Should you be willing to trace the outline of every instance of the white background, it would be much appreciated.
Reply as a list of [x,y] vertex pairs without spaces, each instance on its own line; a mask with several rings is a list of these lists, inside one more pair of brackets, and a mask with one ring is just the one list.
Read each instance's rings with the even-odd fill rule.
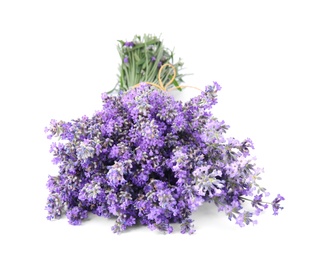
[[[169,1],[67,1],[0,1],[0,146],[1,202],[0,259],[153,259],[174,258],[187,259],[272,259],[322,259],[322,254],[318,247],[321,243],[321,140],[322,38],[322,10],[317,1]],[[160,35],[167,47],[174,48],[176,57],[181,57],[185,63],[186,73],[194,73],[185,79],[185,84],[200,87],[218,81],[223,88],[219,95],[219,103],[214,110],[215,116],[226,121],[231,127],[227,135],[242,139],[249,137],[253,139],[259,166],[265,167],[262,184],[274,195],[281,193],[286,199],[283,212],[275,218],[270,211],[258,218],[259,225],[240,228],[221,214],[211,205],[204,206],[194,214],[196,233],[192,236],[180,234],[176,228],[173,234],[163,235],[143,227],[133,228],[118,236],[109,231],[114,221],[92,216],[81,226],[69,226],[66,218],[52,222],[46,220],[45,202],[48,193],[45,185],[49,174],[56,174],[57,168],[51,164],[50,144],[43,131],[52,118],[66,120],[92,114],[101,108],[100,94],[115,86],[119,59],[116,47],[118,39],[131,40],[134,35],[145,33]],[[188,89],[178,97],[185,100],[199,93]]]

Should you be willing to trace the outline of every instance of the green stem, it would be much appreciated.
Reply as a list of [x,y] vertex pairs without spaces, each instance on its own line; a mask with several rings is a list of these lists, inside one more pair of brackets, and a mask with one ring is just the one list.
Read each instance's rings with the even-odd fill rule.
[[[239,197],[240,199],[245,200],[252,202],[254,201],[252,200],[247,198],[241,197]],[[268,204],[272,204],[273,203],[269,202],[262,201],[262,203]]]
[[148,61],[149,63],[148,58],[147,48],[147,44],[145,41],[145,58],[146,66],[145,77],[145,81],[147,81],[147,78],[149,70]]

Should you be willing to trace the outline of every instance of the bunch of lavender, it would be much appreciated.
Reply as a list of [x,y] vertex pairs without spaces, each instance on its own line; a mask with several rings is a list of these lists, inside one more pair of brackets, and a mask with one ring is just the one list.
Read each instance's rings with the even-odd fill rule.
[[[178,62],[174,63],[174,53],[166,48],[164,46],[162,42],[157,36],[145,35],[143,37],[136,35],[132,41],[119,41],[118,50],[121,59],[121,63],[119,67],[119,80],[118,84],[119,90],[124,91],[128,90],[129,88],[142,82],[147,82],[158,83],[158,75],[160,67],[164,64],[173,64],[177,73],[172,86],[179,86],[179,84],[183,82],[183,74],[180,74],[180,70],[182,69],[183,63],[179,58]],[[173,71],[170,67],[166,67],[160,75],[162,82],[169,82],[173,76]]]
[[[114,216],[117,220],[112,230],[118,233],[135,224],[147,225],[152,230],[157,229],[170,234],[173,230],[172,223],[180,223],[181,232],[191,234],[195,231],[191,217],[192,212],[205,202],[211,202],[227,215],[229,219],[242,226],[257,222],[254,218],[271,205],[275,216],[281,208],[280,203],[284,198],[279,195],[270,203],[264,201],[264,197],[269,196],[267,190],[258,184],[262,170],[256,166],[250,154],[253,144],[249,138],[243,141],[224,137],[228,126],[213,116],[210,110],[217,102],[217,92],[221,89],[217,83],[206,87],[204,92],[185,103],[177,101],[166,92],[159,91],[142,82],[140,86],[117,96],[110,96],[106,93],[102,94],[103,108],[91,117],[84,116],[70,122],[52,120],[46,131],[49,138],[56,137],[62,141],[52,143],[50,151],[54,154],[53,162],[59,166],[59,175],[49,177],[47,185],[50,192],[47,203],[48,219],[56,219],[66,214],[70,224],[77,225],[87,218],[89,212],[108,218]],[[245,208],[245,203],[251,204],[250,210]]]

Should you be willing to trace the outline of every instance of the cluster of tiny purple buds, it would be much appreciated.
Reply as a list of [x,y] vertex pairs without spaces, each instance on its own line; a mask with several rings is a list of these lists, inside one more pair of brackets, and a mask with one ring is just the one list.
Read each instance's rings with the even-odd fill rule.
[[124,44],[125,47],[127,47],[131,48],[135,46],[134,42],[130,41],[132,42],[127,42],[127,40]]
[[128,56],[125,56],[123,60],[124,63],[129,63],[129,59]]
[[[112,230],[118,233],[137,223],[168,233],[173,231],[173,224],[178,223],[181,227],[181,233],[191,234],[195,231],[191,214],[205,202],[211,202],[240,226],[257,223],[253,216],[257,216],[271,205],[275,216],[282,208],[279,203],[285,199],[279,195],[270,203],[262,200],[270,194],[257,183],[262,170],[256,166],[249,150],[254,148],[252,141],[248,138],[243,141],[225,137],[228,126],[213,116],[211,109],[217,102],[217,92],[222,88],[215,82],[212,86],[207,86],[203,92],[186,103],[175,100],[168,92],[163,92],[143,83],[139,86],[117,96],[109,96],[106,92],[102,94],[103,108],[90,117],[85,116],[69,122],[52,120],[46,131],[50,140],[53,136],[60,139],[58,143],[53,142],[49,151],[53,154],[53,163],[58,165],[59,171],[57,175],[49,177],[47,184],[49,194],[46,208],[49,220],[57,219],[66,214],[70,224],[78,225],[92,213],[106,218],[117,217]],[[245,209],[244,205],[249,200],[252,209]],[[133,47],[133,43],[125,42],[126,47]]]

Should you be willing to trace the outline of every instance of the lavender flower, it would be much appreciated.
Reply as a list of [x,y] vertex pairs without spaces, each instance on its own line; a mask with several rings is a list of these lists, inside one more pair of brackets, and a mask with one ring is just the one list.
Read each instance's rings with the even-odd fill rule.
[[[60,143],[53,142],[50,147],[50,151],[54,156],[53,162],[58,165],[58,176],[49,176],[47,184],[49,192],[46,208],[49,220],[58,219],[65,213],[71,225],[79,225],[91,213],[107,218],[116,217],[116,222],[112,229],[114,233],[119,233],[138,223],[165,233],[174,232],[171,223],[180,223],[182,233],[191,234],[195,232],[190,215],[205,202],[211,202],[227,215],[229,220],[234,220],[240,227],[257,222],[255,218],[271,204],[275,216],[283,208],[280,204],[284,199],[280,194],[270,203],[264,201],[263,196],[269,196],[268,192],[258,184],[262,170],[256,166],[254,160],[250,155],[250,149],[254,147],[250,138],[243,141],[224,137],[228,127],[224,121],[220,121],[211,114],[211,107],[217,103],[217,92],[221,89],[216,81],[213,85],[207,86],[203,92],[184,104],[176,100],[167,93],[159,91],[144,83],[137,87],[117,96],[109,96],[106,92],[102,94],[103,108],[90,117],[84,116],[70,122],[52,120],[46,131],[49,138],[60,138]],[[252,206],[251,210],[244,210],[247,202]],[[131,43],[126,43],[127,48],[133,47]]]
[[107,182],[110,186],[115,187],[116,187],[125,183],[126,181],[123,174],[124,172],[124,168],[122,164],[123,163],[120,163],[116,162],[110,169],[107,173],[106,176]]
[[132,42],[125,42],[124,45],[126,47],[130,47],[131,48],[135,46],[134,42],[130,41]]
[[69,220],[69,223],[73,225],[80,225],[82,220],[87,218],[88,216],[87,210],[85,210],[76,206],[67,211],[66,215]]
[[76,151],[78,159],[83,160],[85,160],[91,157],[93,157],[95,150],[91,145],[89,140],[85,140],[85,141],[80,143],[80,144],[76,149]]
[[192,225],[193,220],[186,218],[188,219],[184,219],[181,224],[181,233],[183,234],[187,233],[191,235],[192,234],[195,232],[194,227],[193,223]]
[[277,215],[278,215],[279,210],[281,210],[284,208],[280,206],[280,202],[286,199],[283,198],[285,197],[282,197],[279,193],[276,198],[273,200],[272,205],[274,213],[272,214]]

